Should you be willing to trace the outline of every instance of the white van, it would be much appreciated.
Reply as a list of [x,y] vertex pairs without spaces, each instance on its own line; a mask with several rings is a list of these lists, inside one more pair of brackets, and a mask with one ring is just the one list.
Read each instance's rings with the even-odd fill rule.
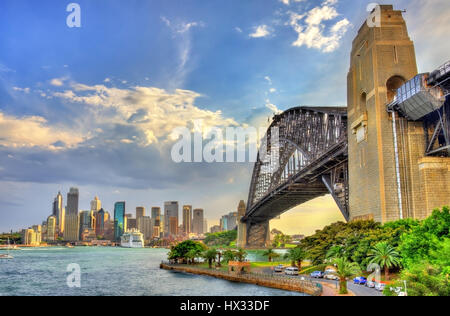
[[289,267],[285,269],[285,274],[287,275],[291,275],[298,276],[299,274],[299,269],[296,267]]

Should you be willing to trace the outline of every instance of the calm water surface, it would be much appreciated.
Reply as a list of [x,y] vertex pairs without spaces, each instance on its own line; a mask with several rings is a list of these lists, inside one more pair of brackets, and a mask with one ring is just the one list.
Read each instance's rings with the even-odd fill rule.
[[[0,260],[0,295],[23,295],[27,296],[38,295],[77,295],[108,296],[112,295],[131,296],[175,295],[182,296],[206,296],[210,295],[223,296],[265,296],[298,295],[303,294],[260,287],[247,284],[234,283],[214,278],[171,272],[159,269],[159,263],[166,258],[167,250],[163,249],[129,249],[101,247],[96,248],[81,247],[72,249],[66,248],[34,248],[10,252],[15,258],[11,260]],[[66,269],[70,263],[78,263],[81,268],[81,288],[69,288],[65,282],[69,274]]]

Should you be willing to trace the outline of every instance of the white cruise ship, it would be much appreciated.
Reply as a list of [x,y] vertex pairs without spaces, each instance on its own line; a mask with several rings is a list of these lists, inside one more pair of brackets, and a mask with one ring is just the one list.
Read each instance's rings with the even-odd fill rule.
[[121,247],[128,248],[144,248],[144,241],[143,234],[139,231],[135,229],[126,232],[121,238]]

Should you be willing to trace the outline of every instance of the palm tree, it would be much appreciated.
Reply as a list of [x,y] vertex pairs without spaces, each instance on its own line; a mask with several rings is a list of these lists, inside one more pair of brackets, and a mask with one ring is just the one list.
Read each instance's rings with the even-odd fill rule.
[[235,255],[239,262],[243,262],[247,256],[249,254],[241,248],[239,248],[237,252],[236,251]]
[[229,263],[230,261],[234,261],[236,257],[236,255],[234,251],[230,250],[226,250],[223,254],[223,258],[226,263]]
[[195,264],[195,259],[201,256],[201,251],[198,249],[192,249],[186,254],[186,258],[191,260],[191,263],[194,264]]
[[303,248],[298,247],[290,249],[285,255],[285,259],[290,259],[292,263],[292,267],[293,265],[294,267],[296,262],[299,270],[300,271],[302,267],[302,262],[307,258],[308,254]]
[[221,250],[217,250],[217,257],[218,259],[217,264],[220,268],[221,267],[221,263],[223,254]]
[[370,263],[374,263],[380,266],[384,267],[385,277],[385,281],[389,280],[389,269],[393,267],[393,266],[398,267],[400,264],[400,254],[396,251],[394,247],[390,246],[387,242],[380,242],[373,247],[369,253],[369,257],[371,258]]
[[264,257],[268,257],[268,261],[271,262],[273,261],[273,258],[276,258],[280,256],[280,255],[273,250],[273,248],[270,248],[266,250],[263,254]]
[[325,258],[333,260],[339,258],[341,258],[345,256],[345,249],[343,246],[337,245],[333,245],[328,251]]
[[348,294],[347,285],[347,279],[356,275],[360,272],[360,268],[358,264],[357,263],[348,261],[346,258],[338,258],[334,260],[335,267],[336,265],[336,270],[335,275],[340,278],[339,279],[339,286],[340,288],[339,293],[342,294]]
[[212,263],[215,259],[216,261],[217,251],[215,248],[211,248],[203,252],[202,256],[206,261],[207,259],[209,267],[211,270],[212,266]]

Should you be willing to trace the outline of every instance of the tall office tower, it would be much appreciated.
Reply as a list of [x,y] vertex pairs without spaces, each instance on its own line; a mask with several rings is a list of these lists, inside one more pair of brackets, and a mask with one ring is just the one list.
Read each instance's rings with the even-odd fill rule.
[[242,199],[239,203],[238,208],[238,220],[237,218],[238,226],[238,230],[237,247],[242,248],[246,247],[246,224],[241,222],[241,220],[245,215],[246,211],[246,207],[245,203]]
[[94,230],[95,232],[96,224],[96,216],[94,215],[94,211],[83,211],[81,212],[80,213],[80,226],[79,224],[80,230],[80,235],[86,230]]
[[172,217],[176,218],[176,227],[178,227],[179,209],[179,205],[177,201],[168,201],[170,202],[165,202],[164,207],[164,231],[166,235],[176,235],[173,230],[171,232],[170,229],[170,218]]
[[190,205],[187,205],[183,206],[183,232],[188,235],[191,231],[192,227],[192,206]]
[[137,219],[129,217],[127,217],[127,230],[137,229],[138,228],[137,223]]
[[161,211],[160,207],[152,207],[151,211],[151,215],[152,223],[153,227],[159,227],[161,233],[162,230],[163,231],[161,215]]
[[57,218],[53,215],[52,215],[48,217],[47,222],[47,228],[46,241],[50,242],[54,242],[56,240],[57,236]]
[[101,203],[101,202],[97,196],[95,196],[94,200],[91,201],[91,211],[96,212],[97,212],[102,208]]
[[203,229],[204,223],[204,210],[202,209],[195,209],[193,212],[193,233],[196,234],[202,234],[204,233]]
[[58,194],[54,200],[53,205],[52,215],[55,216],[55,217],[57,221],[56,226],[57,224],[56,228],[59,233],[63,233],[64,231],[64,226],[65,210],[63,206],[63,197],[62,195],[59,191]]
[[77,188],[71,188],[67,196],[67,204],[65,217],[64,234],[64,240],[69,241],[79,241],[79,213],[78,215],[79,209],[78,207],[79,203],[79,192]]
[[169,224],[168,235],[171,236],[177,236],[178,234],[178,218],[176,217],[172,217],[172,215],[169,219]]
[[126,208],[126,203],[124,202],[116,202],[114,208],[114,237],[115,241],[120,241],[121,237],[124,233],[126,230],[126,214],[125,216]]
[[203,232],[205,235],[208,231],[208,224],[207,219],[204,219],[203,224]]
[[153,229],[152,220],[150,216],[143,216],[139,218],[137,229],[144,235],[144,240],[147,241],[153,238]]
[[96,214],[96,235],[99,236],[105,237],[105,225],[109,220],[109,213],[107,212],[102,208]]
[[144,217],[145,215],[145,207],[136,207],[136,219],[138,219],[140,217]]

